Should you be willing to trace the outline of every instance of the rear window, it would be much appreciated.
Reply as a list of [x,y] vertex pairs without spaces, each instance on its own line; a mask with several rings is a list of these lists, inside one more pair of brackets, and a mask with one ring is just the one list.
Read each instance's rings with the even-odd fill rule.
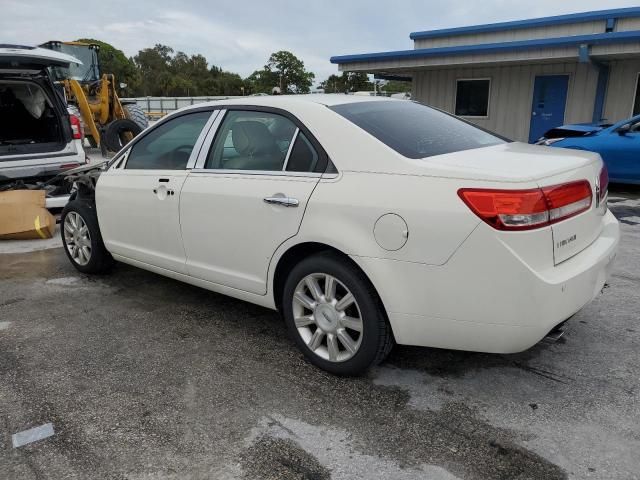
[[415,102],[400,100],[395,101],[377,101],[350,103],[329,107],[334,111],[364,130],[397,152],[409,158],[415,159],[506,143],[504,139],[448,114]]

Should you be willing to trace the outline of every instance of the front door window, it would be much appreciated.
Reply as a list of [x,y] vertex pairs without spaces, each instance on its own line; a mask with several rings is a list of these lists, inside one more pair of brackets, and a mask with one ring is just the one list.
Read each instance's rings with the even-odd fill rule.
[[211,115],[211,111],[202,111],[183,115],[168,120],[163,124],[152,130],[137,142],[133,146],[127,158],[126,169],[149,170],[184,170],[186,166],[194,146],[201,132]]

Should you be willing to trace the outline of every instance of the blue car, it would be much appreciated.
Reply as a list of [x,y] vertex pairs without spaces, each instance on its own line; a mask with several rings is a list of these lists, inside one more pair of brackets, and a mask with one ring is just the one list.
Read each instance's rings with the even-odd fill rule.
[[541,145],[591,151],[599,153],[607,166],[611,182],[633,184],[640,184],[640,114],[631,118],[612,125],[575,124],[562,126],[550,130],[536,143]]

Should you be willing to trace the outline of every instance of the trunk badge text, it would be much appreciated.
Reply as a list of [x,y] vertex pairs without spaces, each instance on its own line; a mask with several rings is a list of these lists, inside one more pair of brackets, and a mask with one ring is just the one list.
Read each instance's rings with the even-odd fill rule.
[[556,246],[558,249],[568,245],[569,244],[575,242],[577,238],[577,235],[575,234],[570,237],[566,239],[556,242]]

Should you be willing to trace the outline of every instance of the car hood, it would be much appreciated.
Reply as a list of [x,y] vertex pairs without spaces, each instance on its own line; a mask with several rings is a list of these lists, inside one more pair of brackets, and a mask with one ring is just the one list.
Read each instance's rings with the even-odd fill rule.
[[599,155],[591,152],[552,148],[516,142],[463,151],[428,158],[418,161],[424,171],[428,169],[435,173],[439,171],[441,175],[459,178],[504,182],[531,182],[572,170],[588,165],[599,160]]
[[71,63],[82,64],[80,60],[70,55],[43,48],[15,45],[0,44],[0,71],[5,70],[41,70],[45,68],[53,66],[68,67]]

